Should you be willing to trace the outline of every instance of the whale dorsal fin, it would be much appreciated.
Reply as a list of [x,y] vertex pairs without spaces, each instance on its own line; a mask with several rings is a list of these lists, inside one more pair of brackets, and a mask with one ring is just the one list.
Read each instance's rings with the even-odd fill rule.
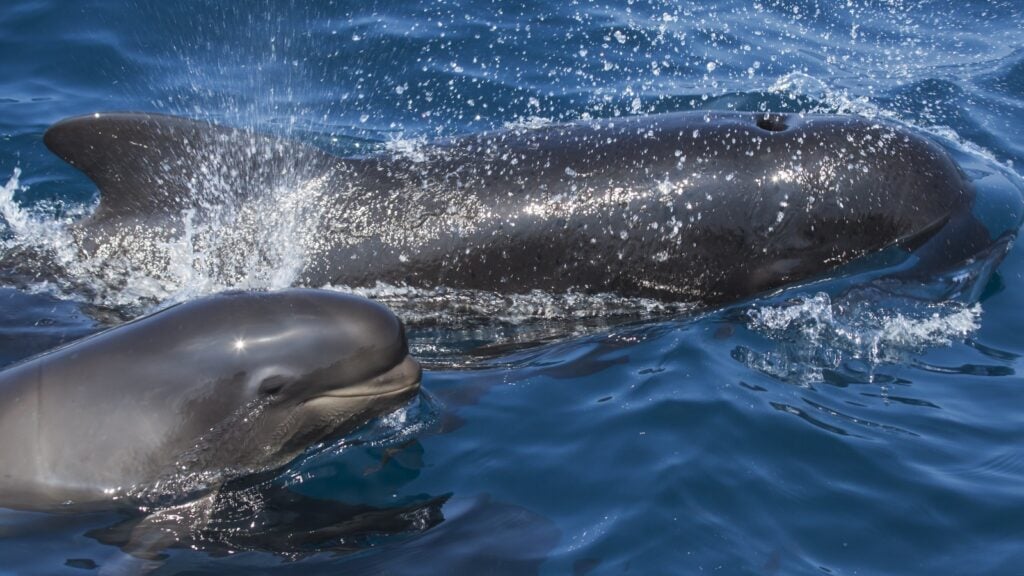
[[86,174],[100,189],[100,206],[92,218],[100,219],[143,216],[173,212],[204,204],[229,201],[233,198],[246,197],[320,174],[342,160],[314,147],[286,139],[200,121],[164,115],[133,113],[110,113],[71,118],[57,123],[46,132],[43,140],[50,150]]

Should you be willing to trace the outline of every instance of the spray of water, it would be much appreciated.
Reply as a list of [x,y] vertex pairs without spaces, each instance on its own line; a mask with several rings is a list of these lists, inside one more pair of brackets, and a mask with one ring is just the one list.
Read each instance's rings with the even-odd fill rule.
[[[93,251],[77,249],[84,229],[74,218],[58,218],[38,207],[27,209],[18,204],[19,170],[0,191],[0,212],[7,223],[7,238],[3,246],[6,261],[30,259],[33,273],[21,279],[24,288],[54,292],[60,297],[77,299],[130,316],[182,301],[230,289],[263,290],[281,289],[301,283],[302,270],[325,248],[324,227],[337,220],[338,203],[313,182],[284,185],[246,199],[220,192],[218,187],[196,187],[204,197],[198,208],[187,208],[160,225],[119,225],[107,234]],[[513,325],[526,321],[603,317],[639,318],[687,311],[687,306],[640,298],[625,298],[609,294],[550,294],[539,290],[517,295],[451,288],[427,289],[379,284],[372,286],[319,286],[324,288],[353,292],[384,302],[396,310],[408,322],[434,324],[483,320]],[[418,156],[417,142],[394,143],[395,153]]]
[[887,296],[884,300],[856,292],[834,298],[824,293],[798,297],[781,304],[756,305],[747,311],[748,327],[775,345],[763,352],[742,345],[733,350],[733,357],[753,369],[784,381],[806,386],[836,378],[872,382],[878,367],[906,362],[911,355],[920,353],[930,347],[946,346],[970,338],[980,327],[982,308],[978,303],[968,304],[954,301],[930,302]]
[[323,206],[316,187],[286,187],[240,202],[209,202],[201,209],[187,208],[163,226],[127,225],[110,232],[96,250],[80,250],[85,229],[79,226],[86,208],[71,217],[58,218],[44,206],[22,207],[18,201],[20,170],[16,170],[0,191],[0,212],[7,226],[2,258],[16,270],[30,269],[11,280],[27,289],[54,291],[61,297],[86,300],[91,304],[130,314],[228,289],[281,289],[294,284],[317,240],[318,211]]

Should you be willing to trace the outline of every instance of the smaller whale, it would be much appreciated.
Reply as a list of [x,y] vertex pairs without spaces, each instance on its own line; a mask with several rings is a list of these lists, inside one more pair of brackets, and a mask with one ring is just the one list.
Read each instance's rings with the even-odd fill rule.
[[359,297],[326,291],[294,289],[275,293],[241,292],[227,293],[180,304],[29,359],[0,372],[0,507],[30,510],[85,510],[147,505],[161,506],[208,495],[228,480],[282,467],[314,443],[352,430],[416,395],[422,370],[409,355],[403,325],[386,307]]

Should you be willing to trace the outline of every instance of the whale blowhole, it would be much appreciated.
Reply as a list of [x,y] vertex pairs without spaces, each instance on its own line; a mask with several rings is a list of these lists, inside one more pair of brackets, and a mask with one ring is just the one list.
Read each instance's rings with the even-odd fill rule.
[[780,132],[786,130],[788,127],[784,117],[780,115],[766,114],[759,117],[756,122],[756,125],[763,130],[774,132]]

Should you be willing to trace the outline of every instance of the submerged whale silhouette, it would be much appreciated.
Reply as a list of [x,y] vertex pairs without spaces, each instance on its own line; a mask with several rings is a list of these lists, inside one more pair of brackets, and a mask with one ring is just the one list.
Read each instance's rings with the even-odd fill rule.
[[436,141],[407,152],[383,152],[360,157],[336,157],[314,147],[268,135],[181,118],[147,114],[100,114],[60,121],[44,134],[48,148],[92,179],[101,191],[97,211],[76,228],[76,240],[85,254],[106,257],[178,236],[189,224],[222,207],[285,191],[302,191],[297,220],[303,224],[302,265],[294,284],[372,286],[379,282],[428,288],[446,287],[508,292],[528,291],[613,293],[706,305],[738,300],[786,285],[819,277],[847,263],[887,247],[900,246],[930,265],[953,265],[1016,233],[1022,211],[1019,194],[994,209],[1013,214],[1005,226],[989,229],[974,214],[978,193],[944,149],[908,128],[860,117],[732,112],[689,112],[510,129]]

